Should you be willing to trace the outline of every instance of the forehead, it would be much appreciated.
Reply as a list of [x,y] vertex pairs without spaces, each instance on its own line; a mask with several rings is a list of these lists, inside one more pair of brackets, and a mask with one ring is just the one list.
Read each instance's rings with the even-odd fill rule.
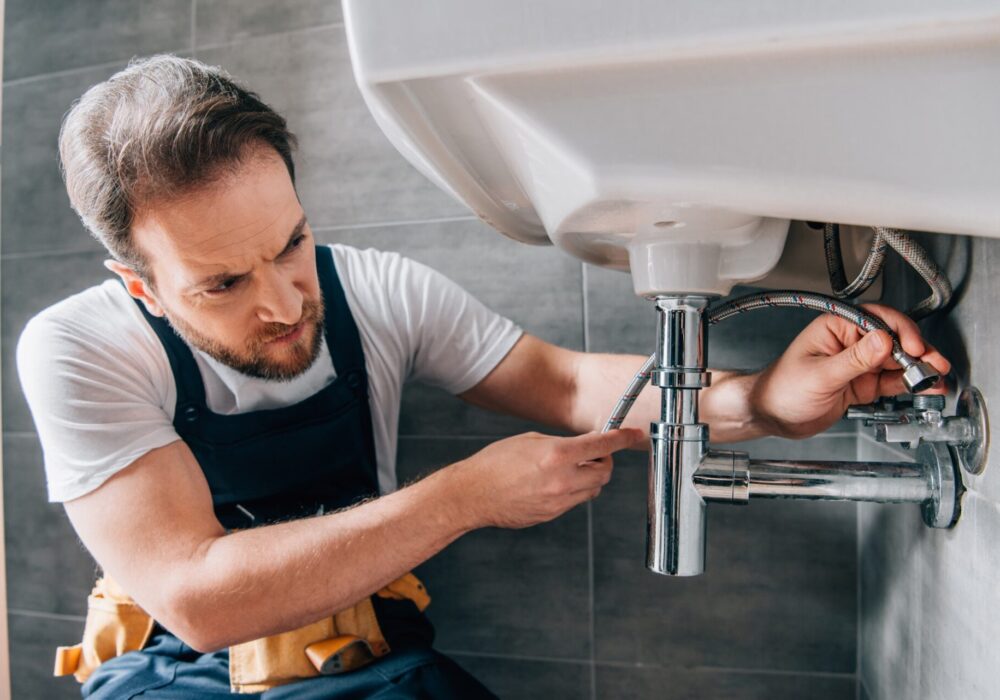
[[198,277],[249,267],[262,258],[270,259],[284,248],[290,234],[302,216],[302,210],[284,162],[275,152],[253,154],[221,174],[219,178],[169,201],[153,202],[138,214],[132,228],[135,243],[145,255],[156,278],[164,279],[163,271],[180,283],[191,283]]

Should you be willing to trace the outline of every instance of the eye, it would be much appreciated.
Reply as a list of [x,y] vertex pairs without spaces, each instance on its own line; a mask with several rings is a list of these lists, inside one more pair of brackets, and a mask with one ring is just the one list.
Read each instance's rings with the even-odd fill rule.
[[220,295],[224,294],[232,289],[242,281],[243,277],[233,277],[225,280],[213,288],[205,290],[205,293],[212,296]]
[[300,248],[302,243],[306,240],[306,235],[300,234],[290,241],[284,253],[289,253],[295,250]]

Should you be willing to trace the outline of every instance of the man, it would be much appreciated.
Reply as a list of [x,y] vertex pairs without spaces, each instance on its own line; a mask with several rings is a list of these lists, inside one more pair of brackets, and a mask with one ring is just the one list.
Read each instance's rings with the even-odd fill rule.
[[[232,689],[265,697],[491,697],[488,691],[431,646],[431,631],[421,612],[427,597],[408,572],[465,533],[486,526],[521,528],[549,520],[598,495],[611,476],[613,451],[646,444],[645,428],[659,413],[654,392],[640,397],[624,430],[596,433],[642,358],[574,353],[528,336],[435,272],[395,255],[340,246],[317,247],[294,188],[293,139],[282,118],[219,71],[191,60],[163,56],[141,61],[88,91],[65,119],[59,146],[72,206],[113,257],[106,265],[118,278],[64,300],[32,319],[18,344],[18,368],[44,449],[50,499],[62,502],[81,539],[109,577],[92,596],[84,644],[60,657],[82,679],[85,698],[227,697]],[[903,390],[887,336],[878,331],[862,338],[854,325],[824,316],[808,327],[776,363],[758,375],[715,372],[713,386],[702,392],[701,413],[718,442],[773,435],[804,437],[826,429],[849,405]],[[408,377],[430,381],[476,405],[536,420],[580,435],[564,438],[530,434],[508,437],[405,488],[396,489],[394,462],[401,385]],[[946,373],[949,363],[922,341],[914,324],[895,310],[872,308],[898,331],[905,349]]]

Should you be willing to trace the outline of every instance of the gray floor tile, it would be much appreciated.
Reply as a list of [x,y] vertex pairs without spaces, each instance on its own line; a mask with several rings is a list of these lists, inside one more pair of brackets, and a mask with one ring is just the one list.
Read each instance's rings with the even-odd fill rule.
[[59,168],[57,140],[62,119],[74,100],[80,97],[88,87],[109,77],[118,68],[98,68],[71,74],[46,78],[22,84],[3,86],[3,105],[2,242],[0,250],[4,254],[30,252],[96,249],[100,246],[89,236],[70,206]]
[[354,82],[343,29],[335,28],[302,33],[250,39],[236,45],[196,52],[198,59],[222,66],[288,119],[290,128],[300,137],[297,165],[297,188],[313,227],[369,222],[411,220],[467,214],[467,210],[413,169],[387,140],[370,115]]
[[588,664],[495,658],[461,654],[454,657],[455,661],[472,674],[503,700],[542,700],[587,698],[590,693],[590,672]]
[[284,31],[302,29],[339,22],[343,20],[340,2],[329,0],[294,0],[278,3],[268,0],[198,0],[196,10],[195,39],[197,46],[209,46]]
[[[790,501],[755,501],[745,507],[709,505],[706,574],[691,578],[660,577],[644,568],[646,480],[646,456],[630,455],[618,458],[615,477],[594,505],[596,655],[599,661],[651,664],[668,662],[678,665],[854,673],[856,641],[856,591],[855,504]],[[781,457],[780,450],[761,448],[760,456]],[[823,438],[805,442],[821,453]]]
[[[477,219],[317,232],[317,238],[324,243],[342,243],[358,247],[395,251],[430,266],[456,282],[489,307],[519,324],[528,332],[557,345],[574,349],[582,349],[581,267],[578,262],[557,250],[529,247],[507,239]],[[399,433],[406,435],[507,435],[543,427],[525,421],[481,411],[435,388],[412,384],[404,392]]]
[[642,700],[655,698],[659,700],[706,700],[710,699],[741,700],[798,700],[805,697],[811,700],[855,700],[855,680],[850,677],[811,676],[786,674],[758,674],[712,669],[636,668],[608,667],[599,665],[597,669],[597,697],[602,700]]
[[56,647],[75,644],[80,640],[83,629],[83,621],[51,619],[15,614],[9,614],[8,618],[10,641],[10,659],[12,698],[19,700],[68,700],[80,698],[80,686],[72,676],[56,678],[52,676]]
[[5,542],[8,600],[9,607],[53,613],[83,615],[86,610],[86,600],[95,579],[95,564],[76,536],[61,505],[48,503],[45,490],[45,479],[40,448],[32,434],[4,437],[4,482]]
[[4,45],[4,79],[8,80],[119,60],[127,60],[135,55],[190,49],[192,0],[146,0],[140,3],[129,0],[90,0],[86,2],[34,2],[30,0],[12,0],[6,3]]
[[[418,569],[417,574],[426,582],[433,601],[427,612],[438,630],[437,643],[440,648],[458,652],[589,659],[589,598],[587,578],[587,517],[585,508],[577,508],[552,522],[522,530],[482,529],[464,536]],[[487,443],[473,440],[405,439],[400,442],[399,471],[401,483],[471,455]]]
[[28,320],[43,309],[70,295],[109,278],[110,274],[101,264],[107,255],[99,253],[45,256],[22,259],[3,259],[0,265],[2,316],[2,341],[3,427],[5,431],[32,431],[34,427],[25,401],[22,395],[15,367],[15,351],[18,338]]

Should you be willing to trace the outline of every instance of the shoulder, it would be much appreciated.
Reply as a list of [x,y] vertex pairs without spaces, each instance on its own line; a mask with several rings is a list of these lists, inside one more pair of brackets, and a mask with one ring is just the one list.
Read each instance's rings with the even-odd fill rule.
[[395,252],[384,251],[373,248],[362,249],[342,244],[334,244],[329,246],[332,252],[337,271],[343,285],[353,287],[366,282],[380,281],[384,282],[398,275],[406,268],[414,263]]
[[143,324],[147,326],[139,310],[123,288],[115,282],[108,281],[71,296],[41,311],[28,322],[19,340],[19,346],[34,346],[41,342],[117,344],[141,332]]
[[372,248],[362,249],[340,244],[330,245],[341,282],[349,296],[361,301],[372,300],[377,296],[387,296],[397,303],[423,301],[427,292],[439,291],[455,285],[445,276],[428,266],[395,252],[379,250]]
[[29,385],[42,381],[49,382],[68,373],[74,376],[118,374],[138,380],[161,382],[163,378],[163,366],[168,364],[161,345],[136,304],[119,283],[107,281],[65,299],[43,310],[27,323],[18,341],[17,352],[18,371],[24,384]]

